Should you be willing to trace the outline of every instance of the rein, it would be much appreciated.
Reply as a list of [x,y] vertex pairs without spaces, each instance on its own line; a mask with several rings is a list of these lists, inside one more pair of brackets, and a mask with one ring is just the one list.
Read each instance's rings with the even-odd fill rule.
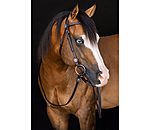
[[[79,64],[78,59],[76,56],[75,52],[74,51],[70,36],[69,27],[69,26],[78,25],[76,24],[81,24],[80,22],[76,22],[68,24],[68,16],[65,22],[65,27],[64,25],[65,30],[63,36],[61,40],[59,52],[61,56],[61,50],[63,42],[65,35],[66,34],[69,45],[74,57],[73,60],[76,65],[75,70],[76,74],[77,72],[78,77],[76,79],[76,84],[74,88],[73,92],[70,98],[65,104],[59,105],[51,103],[47,98],[43,87],[41,82],[40,73],[39,76],[39,80],[44,96],[47,102],[54,106],[64,106],[68,104],[69,104],[73,97],[76,91],[78,84],[81,80],[82,79],[85,83],[89,80],[86,80],[84,77],[86,73],[86,67],[85,69],[84,65]],[[95,90],[95,88],[94,90],[95,86],[91,86],[93,87],[93,92],[96,105],[98,110],[99,118],[102,118],[101,113],[101,94],[100,87],[96,87],[98,99],[98,102],[97,102]],[[82,67],[83,69],[83,73],[78,73],[77,70],[78,67]]]

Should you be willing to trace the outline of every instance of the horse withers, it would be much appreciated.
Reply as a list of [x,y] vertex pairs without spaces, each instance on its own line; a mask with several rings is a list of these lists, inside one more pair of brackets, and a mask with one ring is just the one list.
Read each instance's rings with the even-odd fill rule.
[[[96,125],[95,116],[95,104],[93,90],[94,89],[90,86],[101,87],[102,95],[102,108],[109,108],[117,106],[117,98],[114,100],[110,100],[109,95],[105,95],[112,92],[114,97],[113,88],[109,87],[111,86],[106,87],[107,81],[109,85],[112,84],[108,82],[109,77],[109,71],[105,65],[101,55],[99,51],[99,47],[104,53],[103,55],[105,56],[105,50],[107,53],[107,49],[103,49],[100,45],[101,41],[107,41],[100,38],[97,32],[96,27],[94,23],[91,18],[95,11],[96,5],[93,6],[87,10],[85,12],[79,9],[78,5],[71,11],[73,12],[67,11],[62,12],[55,16],[48,26],[44,33],[41,41],[39,47],[39,60],[41,60],[40,68],[39,73],[39,85],[44,98],[47,103],[47,113],[50,120],[55,130],[64,130],[68,129],[68,121],[71,113],[73,114],[79,119],[80,129],[83,130],[95,129]],[[77,76],[77,73],[82,73],[85,68],[86,72],[85,77],[88,81],[88,83],[81,81],[77,84],[76,80]],[[74,97],[70,98],[71,95],[76,85],[78,85],[75,92]],[[106,56],[106,62],[110,60]],[[71,98],[68,104],[65,103]],[[109,93],[107,90],[112,90]],[[75,74],[75,68],[77,69]],[[67,23],[69,25],[66,27]],[[98,45],[98,40],[100,42]],[[62,104],[67,104],[63,106]],[[111,50],[108,51],[112,52]]]

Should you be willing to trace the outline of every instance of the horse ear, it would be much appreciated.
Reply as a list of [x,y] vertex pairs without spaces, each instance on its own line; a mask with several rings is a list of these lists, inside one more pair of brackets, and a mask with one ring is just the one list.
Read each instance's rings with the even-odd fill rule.
[[78,3],[76,6],[70,14],[69,16],[73,21],[75,19],[79,11]]
[[94,5],[85,11],[86,14],[90,17],[92,17],[94,13],[96,8],[96,4]]

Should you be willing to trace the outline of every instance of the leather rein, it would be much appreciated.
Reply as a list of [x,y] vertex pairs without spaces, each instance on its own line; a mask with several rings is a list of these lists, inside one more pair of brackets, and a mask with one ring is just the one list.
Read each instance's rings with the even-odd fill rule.
[[[78,59],[76,56],[75,52],[74,51],[70,36],[69,27],[69,26],[78,25],[76,24],[81,24],[80,22],[76,22],[68,24],[68,18],[67,16],[65,23],[65,27],[64,25],[65,30],[63,36],[61,40],[59,52],[61,56],[61,50],[63,42],[65,35],[66,34],[69,45],[74,57],[73,60],[76,65],[75,70],[76,74],[77,72],[78,77],[76,79],[76,84],[74,88],[73,92],[70,98],[66,103],[61,105],[55,104],[54,104],[47,99],[44,89],[41,82],[40,73],[39,76],[39,80],[43,93],[45,98],[48,103],[54,106],[65,106],[70,103],[70,102],[74,96],[75,93],[79,82],[81,81],[81,78],[86,84],[88,80],[85,79],[86,69],[84,66],[85,65],[79,64]],[[97,102],[95,90],[95,88],[94,90],[95,86],[91,86],[93,87],[93,92],[96,105],[98,110],[99,118],[102,118],[101,111],[101,94],[100,87],[96,87],[98,99],[98,102]],[[77,70],[78,67],[82,67],[83,69],[83,73],[78,73]]]

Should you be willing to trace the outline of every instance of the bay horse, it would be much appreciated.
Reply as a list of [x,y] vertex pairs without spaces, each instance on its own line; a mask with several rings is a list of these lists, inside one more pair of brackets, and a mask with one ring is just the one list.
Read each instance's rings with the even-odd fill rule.
[[[47,104],[47,113],[51,123],[54,129],[59,130],[68,130],[68,121],[71,114],[75,115],[79,120],[80,128],[82,130],[92,130],[96,129],[95,108],[96,110],[93,89],[91,86],[100,87],[101,91],[101,103],[103,109],[118,106],[118,47],[116,43],[118,36],[112,36],[104,38],[100,38],[97,32],[96,26],[91,18],[95,12],[96,6],[95,4],[90,8],[85,11],[85,12],[79,9],[78,5],[71,11],[66,11],[62,12],[55,16],[48,26],[44,33],[40,43],[38,52],[39,52],[40,67],[38,81],[41,92]],[[85,78],[83,78],[89,82],[78,81],[77,75],[82,74],[82,72],[86,72]],[[78,86],[73,97],[70,98],[71,94],[74,90],[74,86]]]

